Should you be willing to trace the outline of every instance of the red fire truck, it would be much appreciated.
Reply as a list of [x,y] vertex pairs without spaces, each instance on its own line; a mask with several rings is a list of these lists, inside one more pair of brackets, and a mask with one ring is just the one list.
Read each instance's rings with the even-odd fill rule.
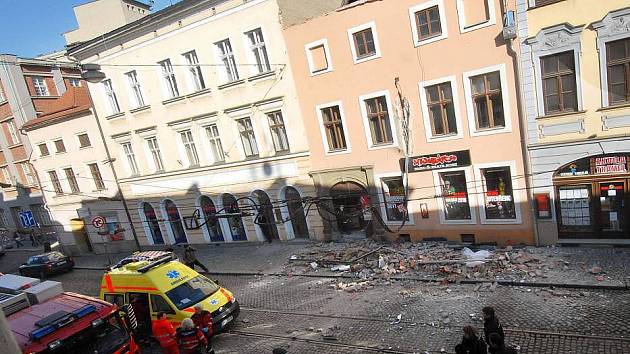
[[[9,302],[10,306],[3,306],[10,327],[20,348],[24,354],[139,354],[140,350],[132,337],[130,328],[135,321],[132,314],[128,314],[120,310],[117,306],[98,299],[77,294],[60,291],[62,287],[48,284],[57,282],[46,281],[17,291],[13,294],[8,294],[7,288],[0,288],[0,299],[5,296],[4,304]],[[22,297],[26,292],[28,296],[26,306],[18,299],[6,299],[7,296]],[[22,282],[19,278],[32,279],[32,278],[12,276]],[[42,288],[38,297],[38,287]]]

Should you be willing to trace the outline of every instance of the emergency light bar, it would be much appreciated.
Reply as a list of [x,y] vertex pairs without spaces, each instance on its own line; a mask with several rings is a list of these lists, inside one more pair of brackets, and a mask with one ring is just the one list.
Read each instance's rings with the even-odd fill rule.
[[93,305],[90,304],[83,307],[72,312],[73,313],[68,313],[64,316],[60,318],[54,320],[54,322],[50,324],[31,332],[29,337],[34,340],[38,340],[55,331],[60,328],[65,326],[72,322],[85,316],[93,312],[97,312],[97,308]]

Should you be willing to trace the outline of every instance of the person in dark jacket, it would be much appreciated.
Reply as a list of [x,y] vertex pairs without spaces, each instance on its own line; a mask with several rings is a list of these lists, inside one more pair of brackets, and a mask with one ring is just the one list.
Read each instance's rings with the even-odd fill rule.
[[200,267],[207,273],[208,271],[207,267],[204,265],[197,259],[196,254],[196,249],[189,245],[188,244],[185,248],[184,255],[184,264],[192,269],[194,269],[195,265],[199,266]]
[[476,329],[471,326],[465,326],[463,329],[464,334],[463,335],[462,342],[455,347],[456,354],[487,354],[487,347],[483,340],[477,336]]
[[[503,341],[505,339],[505,335],[502,327],[497,317],[496,316],[494,308],[489,306],[482,309],[484,321],[484,338],[486,343],[490,346],[489,338],[490,334],[494,333],[498,334]],[[497,353],[491,348],[488,349],[489,353],[493,354]]]
[[[206,338],[200,329],[195,326],[191,318],[187,318],[182,321],[182,325],[177,330],[177,338],[180,345],[182,349],[183,354],[203,354],[206,352],[206,348],[207,342]],[[214,351],[210,351],[209,353],[214,354]]]
[[191,318],[196,326],[201,330],[208,339],[213,335],[213,321],[211,313],[208,311],[203,309],[203,307],[201,304],[197,304],[194,308],[195,311]]
[[22,244],[22,239],[20,235],[19,235],[17,231],[15,231],[13,235],[14,240],[16,244],[16,248],[19,248],[24,246],[23,242]]
[[518,354],[516,349],[505,345],[504,338],[500,335],[495,332],[489,335],[489,344],[491,353],[500,354]]

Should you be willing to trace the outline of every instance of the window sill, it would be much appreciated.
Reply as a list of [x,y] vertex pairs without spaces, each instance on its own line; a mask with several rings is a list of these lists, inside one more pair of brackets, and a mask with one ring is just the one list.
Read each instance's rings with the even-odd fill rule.
[[164,105],[167,105],[178,102],[183,101],[185,98],[185,96],[178,96],[162,101],[163,106]]
[[144,105],[130,110],[129,112],[133,114],[142,112],[150,109],[150,105]]
[[585,109],[580,111],[562,112],[558,113],[550,114],[542,116],[539,116],[535,119],[544,119],[562,117],[574,115],[577,115],[586,113]]
[[336,155],[347,154],[351,152],[348,148],[344,148],[346,149],[325,150],[325,154],[328,156],[332,156]]
[[60,96],[56,96],[50,95],[45,96],[31,95],[31,99],[56,99],[60,98]]
[[8,102],[8,100],[4,99],[5,100],[0,100],[0,105],[2,105]]
[[243,79],[239,79],[241,80],[238,80],[226,83],[218,86],[218,89],[221,90],[236,86],[243,84],[246,81]]
[[286,149],[288,150],[276,151],[275,152],[274,156],[278,156],[289,155],[291,153],[290,150],[291,149]]
[[246,156],[244,160],[247,161],[255,160],[260,158],[259,154],[254,155]]
[[211,89],[210,88],[206,88],[192,93],[185,96],[187,98],[192,98],[205,95],[211,93]]
[[414,47],[417,47],[425,45],[436,42],[440,40],[446,39],[449,37],[448,36],[441,33],[441,34],[425,38],[420,39],[416,38],[415,40]]
[[597,112],[608,111],[618,109],[626,108],[630,108],[630,102],[628,102],[624,103],[611,105],[604,107],[602,107],[596,110]]
[[113,120],[119,118],[124,117],[125,113],[123,112],[119,112],[105,117],[105,119],[109,121],[109,120]]
[[275,71],[268,71],[266,72],[260,73],[255,75],[248,78],[248,81],[251,82],[262,80],[268,78],[276,77],[275,76]]
[[374,54],[367,56],[362,57],[354,58],[354,64],[358,64],[372,60],[377,59],[381,57],[382,56],[374,52]]
[[552,5],[556,3],[564,1],[565,0],[557,0],[555,1],[551,1],[538,5],[528,7],[528,10],[541,8],[547,6]]
[[13,149],[18,147],[22,147],[23,145],[23,143],[19,142],[21,143],[14,144],[7,147],[9,149]]
[[62,151],[64,152],[56,152],[55,155],[63,155],[67,153],[67,151]]
[[326,68],[324,69],[319,70],[312,72],[310,72],[310,76],[316,76],[324,74],[330,72],[334,71],[333,70],[332,68]]
[[92,148],[93,146],[90,145],[88,146],[79,147],[79,150],[84,150]]

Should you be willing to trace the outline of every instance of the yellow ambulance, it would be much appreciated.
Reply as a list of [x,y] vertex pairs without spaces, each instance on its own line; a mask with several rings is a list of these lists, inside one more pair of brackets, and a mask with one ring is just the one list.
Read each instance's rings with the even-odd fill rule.
[[184,318],[192,316],[195,305],[201,304],[204,309],[212,313],[215,332],[219,332],[234,321],[240,313],[240,306],[231,292],[190,268],[179,262],[173,252],[153,251],[137,252],[119,262],[103,275],[101,282],[100,298],[116,305],[131,304],[140,328],[144,328],[150,331],[152,320],[156,320],[158,312],[164,312],[168,320],[177,328]]

